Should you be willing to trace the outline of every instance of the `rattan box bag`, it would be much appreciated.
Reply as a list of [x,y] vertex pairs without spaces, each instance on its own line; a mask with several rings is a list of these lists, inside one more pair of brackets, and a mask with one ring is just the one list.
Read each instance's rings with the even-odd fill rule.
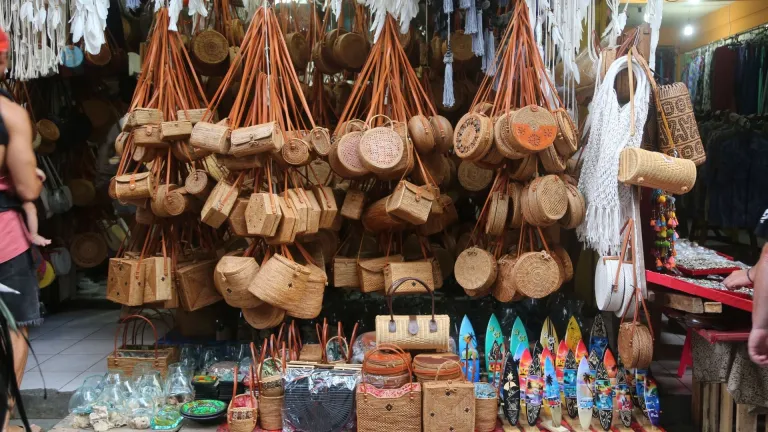
[[390,315],[380,315],[376,317],[376,341],[377,345],[384,343],[394,344],[406,350],[417,349],[428,349],[445,351],[449,350],[449,333],[450,319],[448,315],[434,315],[434,292],[428,291],[432,298],[432,315],[394,315],[392,304],[394,294],[402,284],[410,283],[416,285],[428,286],[425,282],[411,278],[403,278],[393,282],[388,291],[387,302],[390,311]]
[[[384,345],[366,353],[363,363],[362,381],[357,388],[357,408],[358,432],[376,432],[392,430],[407,432],[420,432],[422,423],[422,393],[421,384],[413,382],[410,358],[395,346]],[[392,389],[381,389],[367,382],[366,375],[372,366],[372,359],[383,352],[391,356],[401,356],[406,368],[409,382],[398,388]]]
[[[475,432],[475,397],[474,384],[467,381],[463,374],[460,380],[434,381],[427,381],[422,383],[424,395],[423,414],[423,431],[428,432],[442,432],[446,431],[463,432]],[[441,367],[448,364],[444,363]]]

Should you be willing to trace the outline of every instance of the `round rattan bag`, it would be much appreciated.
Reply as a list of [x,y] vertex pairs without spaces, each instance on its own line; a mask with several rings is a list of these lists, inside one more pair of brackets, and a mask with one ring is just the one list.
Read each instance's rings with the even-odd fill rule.
[[465,160],[460,163],[458,170],[458,178],[461,185],[467,190],[471,192],[477,192],[485,189],[492,183],[494,171],[490,169],[483,168],[471,162]]
[[454,130],[452,125],[449,120],[442,116],[437,115],[430,117],[429,121],[432,128],[432,133],[434,137],[436,150],[441,153],[447,153],[453,146],[453,140]]
[[478,296],[487,294],[497,277],[497,263],[492,254],[482,249],[475,247],[471,247],[461,252],[454,265],[454,274],[458,282],[469,296]]
[[620,325],[618,341],[619,354],[626,368],[633,368],[644,369],[650,366],[653,355],[653,341],[649,329],[645,325],[638,322],[626,322]]
[[290,138],[282,148],[281,153],[284,161],[290,165],[295,166],[303,166],[312,161],[312,155],[310,149],[310,145],[305,140],[298,138]]
[[511,271],[510,281],[516,288],[517,292],[531,298],[542,298],[556,291],[560,286],[560,271],[554,258],[546,251],[539,252],[530,252],[524,253],[518,257]]
[[523,217],[521,199],[523,188],[519,183],[509,183],[508,192],[510,199],[510,203],[511,207],[509,224],[510,228],[520,228],[522,225]]
[[554,146],[551,146],[538,153],[538,155],[544,168],[547,173],[556,174],[563,173],[566,169],[567,157],[559,155]]
[[527,181],[533,176],[536,171],[538,159],[535,155],[528,155],[522,159],[513,161],[510,177],[511,179],[521,181]]
[[408,130],[416,151],[420,154],[425,155],[433,152],[436,146],[436,141],[430,121],[423,114],[418,114],[408,119]]
[[386,126],[373,127],[364,132],[359,142],[359,158],[361,163],[367,170],[376,174],[388,174],[399,164],[404,157],[404,143],[400,135],[394,130],[393,123],[387,116],[379,116],[386,118],[387,122]]
[[556,149],[558,154],[567,158],[574,154],[578,149],[579,144],[578,135],[578,131],[573,121],[567,111],[563,108],[559,108],[553,112],[558,126],[558,132],[554,142],[554,146]]
[[346,68],[354,70],[361,68],[368,57],[369,48],[368,43],[363,35],[353,32],[340,34],[335,40],[333,46],[333,55],[336,62]]
[[552,225],[561,219],[566,213],[568,206],[567,192],[564,182],[554,174],[535,178],[524,190],[521,202],[523,214],[528,222],[535,226],[548,226]]
[[517,260],[516,255],[510,254],[505,254],[498,261],[498,273],[496,282],[492,290],[492,294],[499,302],[511,302],[517,292],[517,289],[512,278],[512,270]]
[[566,183],[565,185],[567,193],[568,207],[566,213],[560,220],[560,225],[567,229],[574,229],[580,225],[584,221],[586,213],[586,208],[585,201],[583,196],[576,186]]
[[275,327],[281,324],[285,317],[285,311],[279,308],[273,306],[267,303],[264,303],[253,308],[246,308],[242,309],[244,319],[255,329],[266,329]]
[[107,258],[108,250],[108,246],[102,235],[95,233],[89,232],[85,233],[77,234],[72,241],[69,248],[72,261],[81,268],[93,268],[100,264]]
[[514,115],[515,111],[502,113],[494,123],[494,144],[496,149],[505,157],[509,159],[524,159],[530,151],[519,149],[510,145],[509,140],[510,130],[511,124],[510,120]]
[[333,170],[340,176],[344,178],[356,178],[368,174],[369,170],[363,165],[360,155],[359,144],[363,136],[363,132],[357,131],[350,132],[342,136],[337,142],[332,145],[328,158],[329,163]]
[[512,125],[510,130],[509,139],[510,145],[521,151],[538,152],[552,145],[557,133],[557,124],[554,116],[548,110],[536,105],[528,105],[515,112],[514,116],[511,119]]
[[322,156],[326,156],[329,154],[331,146],[331,140],[330,135],[328,129],[318,126],[312,129],[309,136],[309,140],[312,146],[312,148],[318,155]]
[[574,270],[571,258],[565,249],[561,245],[556,245],[552,250],[553,255],[557,262],[561,271],[561,278],[563,283],[572,280],[574,274]]
[[291,61],[294,66],[297,70],[305,70],[309,61],[310,53],[307,41],[303,34],[299,32],[293,32],[285,35],[284,39],[288,50]]
[[456,155],[465,160],[474,161],[482,159],[490,150],[492,146],[493,130],[491,119],[483,114],[475,112],[470,112],[463,116],[459,121],[454,131],[454,151]]
[[252,257],[224,256],[219,261],[214,270],[214,284],[219,292],[230,306],[241,308],[254,308],[264,303],[258,298],[248,291],[248,285],[258,272],[260,267],[257,261]]

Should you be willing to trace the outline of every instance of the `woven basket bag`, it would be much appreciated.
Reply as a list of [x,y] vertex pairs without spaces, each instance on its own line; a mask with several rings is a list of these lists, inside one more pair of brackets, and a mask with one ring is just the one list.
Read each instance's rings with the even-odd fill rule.
[[639,322],[626,322],[620,325],[618,339],[619,354],[626,368],[631,368],[646,369],[651,365],[653,354],[653,339],[648,328],[643,324]]
[[348,189],[345,195],[340,211],[341,216],[348,219],[357,220],[361,219],[365,207],[366,195],[363,191],[356,189]]
[[286,313],[294,318],[305,319],[313,319],[319,316],[322,309],[325,288],[328,280],[326,272],[315,264],[309,263],[305,265],[310,271],[304,295],[301,302],[294,306]]
[[363,137],[363,132],[359,131],[345,133],[337,142],[333,144],[329,153],[328,158],[329,164],[336,174],[344,178],[354,178],[364,176],[370,172],[363,164],[360,153],[360,143]]
[[523,219],[521,199],[523,191],[523,187],[518,183],[511,182],[508,187],[508,193],[511,198],[511,203],[510,203],[512,210],[510,213],[509,227],[514,229],[522,226]]
[[[498,417],[498,409],[499,405],[498,390],[496,397],[477,397],[477,393],[475,400],[475,432],[491,432],[496,428]],[[489,385],[486,383],[475,383],[475,386],[480,385]]]
[[388,126],[382,126],[370,128],[364,132],[359,142],[359,157],[362,164],[367,170],[376,174],[389,174],[401,161],[406,156],[404,143],[399,134],[394,129],[393,121],[387,117],[382,115],[374,116],[375,117],[384,117],[388,122]]
[[436,151],[443,154],[448,153],[451,148],[453,148],[453,140],[454,130],[452,125],[449,120],[442,116],[437,115],[430,117],[429,122],[432,128],[432,134],[434,138]]
[[565,214],[568,208],[568,204],[567,191],[564,183],[558,176],[552,175],[549,175],[535,178],[524,190],[521,202],[523,213],[527,221],[535,226],[548,226],[552,225],[561,219]]
[[478,165],[485,168],[492,169],[499,168],[503,163],[505,159],[503,154],[495,147],[497,146],[492,145],[488,153],[481,159],[474,162]]
[[457,156],[463,159],[471,161],[476,161],[482,159],[491,149],[493,142],[493,125],[491,119],[483,114],[475,112],[471,112],[464,115],[459,121],[454,131],[454,151]]
[[542,165],[547,173],[556,174],[563,173],[566,169],[567,157],[559,154],[553,145],[538,153]]
[[242,309],[243,316],[247,323],[252,327],[259,330],[273,328],[279,326],[283,321],[285,317],[285,311],[279,308],[272,306],[267,303],[264,303],[253,308],[248,308]]
[[[238,380],[234,380],[232,396],[229,403],[227,413],[227,422],[230,432],[252,432],[257,425],[258,413],[258,403],[253,386],[255,380],[253,376],[253,371],[251,370],[251,374],[250,387],[245,394],[238,395],[237,390]],[[239,399],[247,399],[246,406],[236,407],[234,404]],[[236,365],[234,371],[234,376],[238,377],[238,366]]]
[[579,149],[579,141],[578,130],[570,116],[566,110],[562,108],[559,108],[553,112],[558,126],[558,132],[554,142],[554,146],[558,154],[566,158],[571,156]]
[[423,424],[425,432],[451,431],[456,432],[475,432],[475,401],[474,384],[467,381],[462,375],[460,379],[443,381],[426,381],[422,383],[424,395],[423,410]]
[[386,264],[383,269],[384,282],[385,286],[392,286],[393,282],[399,279],[411,277],[427,284],[423,286],[419,283],[411,284],[407,283],[402,285],[396,294],[420,293],[426,291],[432,291],[436,289],[434,269],[433,263],[430,261],[393,262]]
[[540,252],[528,252],[521,255],[517,260],[512,270],[511,278],[512,282],[520,293],[531,298],[543,298],[560,288],[560,270],[556,261],[547,251]]
[[568,207],[566,213],[560,220],[560,224],[563,228],[570,229],[574,229],[581,224],[586,216],[586,204],[583,196],[576,186],[565,182],[565,186],[567,191]]
[[565,249],[559,245],[555,245],[552,250],[554,258],[558,261],[559,267],[561,271],[561,278],[563,282],[568,282],[572,280],[574,275],[574,270],[571,258]]
[[501,302],[511,302],[517,292],[516,287],[512,278],[512,270],[517,260],[516,255],[506,254],[501,257],[498,261],[498,273],[496,282],[493,287],[492,294],[494,298]]
[[360,290],[364,293],[383,291],[387,285],[385,283],[384,269],[387,264],[403,262],[404,260],[403,256],[398,254],[375,258],[360,260],[357,264],[358,277]]
[[625,148],[620,154],[618,178],[621,183],[663,190],[673,194],[684,194],[690,191],[695,184],[697,172],[695,164],[690,160],[671,157],[664,154],[636,148]]
[[306,286],[310,272],[308,268],[295,262],[291,259],[280,254],[276,254],[271,256],[252,280],[248,288],[251,293],[269,304],[287,311],[300,306],[306,291]]
[[511,179],[519,181],[527,181],[535,174],[538,162],[536,155],[530,155],[513,162],[512,166],[512,170],[510,174]]
[[275,235],[279,226],[280,221],[282,218],[282,211],[279,202],[279,196],[275,194],[258,192],[251,194],[246,209],[245,214],[247,230],[249,234],[254,235],[270,237]]
[[363,226],[367,231],[375,233],[387,231],[399,231],[407,228],[407,222],[386,211],[389,195],[373,203],[365,210],[361,219]]
[[692,161],[697,166],[702,165],[706,160],[705,150],[699,132],[688,88],[684,83],[678,82],[673,84],[658,86],[657,118],[658,130],[665,133],[658,133],[659,149],[668,155],[673,156],[676,152],[678,157]]
[[516,111],[514,115],[511,119],[512,124],[509,136],[509,144],[513,147],[522,151],[526,150],[536,152],[543,150],[553,144],[557,133],[557,123],[554,116],[548,110],[536,105],[529,105]]
[[483,295],[487,293],[497,278],[498,266],[496,260],[491,253],[477,247],[472,247],[463,250],[456,260],[454,267],[454,274],[457,281],[468,295],[473,296]]
[[154,189],[154,179],[150,172],[142,172],[144,173],[126,174],[115,177],[115,193],[118,199],[139,199],[150,198]]
[[407,124],[409,134],[413,142],[414,147],[418,153],[424,155],[432,153],[435,149],[437,144],[432,125],[431,124],[427,117],[421,114],[417,114],[409,119]]
[[214,283],[217,289],[227,303],[231,306],[239,308],[253,308],[262,304],[264,302],[248,291],[248,287],[251,281],[259,271],[259,265],[254,257],[223,256],[219,261],[214,270]]
[[503,234],[506,228],[508,214],[509,212],[509,196],[504,192],[497,192],[492,192],[490,203],[488,209],[488,214],[485,226],[485,233],[490,235],[499,236]]
[[333,57],[337,64],[341,65],[347,69],[354,70],[360,69],[367,59],[369,51],[369,46],[367,41],[362,34],[354,32],[349,32],[337,36],[334,41],[333,46]]
[[495,172],[491,169],[483,168],[467,160],[462,160],[458,168],[458,177],[460,185],[470,192],[478,192],[490,186]]
[[259,398],[259,423],[262,429],[268,431],[283,430],[282,412],[284,403],[284,395],[274,396],[268,396],[260,393]]
[[455,353],[423,353],[415,356],[413,360],[413,366],[414,374],[419,382],[440,381],[453,380],[462,377],[462,369],[458,363],[460,359]]
[[[395,346],[385,346],[369,351],[365,356],[362,367],[362,383],[358,385],[356,397],[357,413],[357,429],[361,432],[399,431],[410,432],[421,432],[422,420],[422,392],[420,383],[413,383],[410,356]],[[378,371],[380,367],[375,360],[380,360],[385,352],[389,362],[402,362],[408,377],[408,383],[398,388],[390,389],[381,389],[369,383],[368,376],[373,368]]]
[[504,157],[515,160],[524,158],[532,152],[527,149],[521,149],[510,145],[509,139],[511,127],[511,123],[510,119],[514,117],[515,110],[501,114],[494,123],[494,146]]
[[395,217],[406,221],[415,225],[422,225],[426,222],[433,206],[435,195],[431,192],[429,187],[416,185],[405,180],[399,182],[393,193],[389,196],[386,202],[386,209],[387,213]]

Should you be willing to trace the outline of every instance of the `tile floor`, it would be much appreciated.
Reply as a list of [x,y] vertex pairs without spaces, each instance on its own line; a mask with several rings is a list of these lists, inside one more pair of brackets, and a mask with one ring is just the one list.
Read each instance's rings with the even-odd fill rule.
[[690,395],[692,386],[692,369],[687,368],[682,378],[678,378],[677,373],[680,356],[685,339],[685,335],[663,332],[657,343],[655,357],[663,359],[655,361],[651,364],[651,371],[658,384],[660,393],[674,395]]
[[107,371],[106,356],[114,350],[114,338],[120,311],[95,309],[63,312],[47,317],[43,325],[30,330],[30,342],[38,361],[29,353],[25,375],[21,386],[21,390],[40,389],[44,387],[61,391],[74,391],[80,386],[86,377],[97,374],[101,375]]

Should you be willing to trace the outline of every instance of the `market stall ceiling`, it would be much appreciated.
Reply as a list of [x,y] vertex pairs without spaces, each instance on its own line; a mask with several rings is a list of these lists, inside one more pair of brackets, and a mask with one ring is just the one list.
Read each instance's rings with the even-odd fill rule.
[[[692,3],[686,0],[680,0],[675,2],[665,1],[663,8],[662,28],[680,28],[689,23],[695,23],[704,16],[732,3],[734,1],[702,0],[698,3]],[[643,17],[646,11],[646,4],[630,4],[627,12],[628,16],[627,26],[633,27],[643,23]]]

